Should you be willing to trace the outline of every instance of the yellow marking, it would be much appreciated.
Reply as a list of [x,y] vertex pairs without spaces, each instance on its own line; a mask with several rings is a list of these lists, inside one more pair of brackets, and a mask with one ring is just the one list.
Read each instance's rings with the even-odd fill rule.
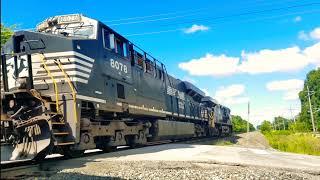
[[58,91],[56,80],[55,80],[47,66],[44,59],[45,59],[45,56],[42,54],[39,54],[43,56],[40,56],[40,59],[42,63],[44,68],[47,72],[52,81],[53,81],[55,93],[56,101],[56,108],[57,112],[60,112],[59,104]]
[[62,72],[63,73],[65,78],[67,81],[70,88],[72,92],[73,99],[74,105],[74,113],[75,119],[76,121],[74,122],[78,122],[78,115],[77,111],[76,98],[76,92],[74,86],[74,85],[71,81],[69,77],[65,71],[64,70],[61,64],[61,62],[56,60],[57,61],[55,61],[59,68]]

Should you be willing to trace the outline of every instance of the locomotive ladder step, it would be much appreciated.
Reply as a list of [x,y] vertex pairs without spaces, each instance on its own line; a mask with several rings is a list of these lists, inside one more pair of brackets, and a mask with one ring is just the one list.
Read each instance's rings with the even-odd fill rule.
[[[49,101],[45,102],[48,104],[52,104],[56,105],[56,102],[54,101],[50,101],[48,102]],[[63,103],[64,102],[60,102],[59,105],[62,105]],[[50,96],[49,95],[49,97],[50,97]]]
[[53,135],[58,136],[62,136],[71,134],[68,132],[54,132]]
[[63,113],[53,112],[46,112],[47,114],[54,115],[63,115]]
[[55,144],[58,146],[72,145],[76,143],[72,141],[70,142],[59,142]]
[[[51,105],[56,105],[56,102],[46,102],[46,104]],[[60,106],[64,104],[65,103],[61,102],[58,104]]]
[[51,122],[53,126],[54,125],[65,125],[65,122]]

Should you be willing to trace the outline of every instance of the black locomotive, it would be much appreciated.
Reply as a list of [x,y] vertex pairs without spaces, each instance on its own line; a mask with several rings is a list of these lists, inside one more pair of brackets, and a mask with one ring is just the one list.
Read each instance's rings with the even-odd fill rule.
[[167,73],[165,65],[104,24],[98,21],[79,14],[72,14],[48,18],[37,26],[37,32],[23,31],[15,32],[11,39],[2,47],[1,58],[2,90],[1,95],[1,152],[1,161],[21,159],[42,159],[49,153],[57,152],[69,156],[79,155],[87,149],[99,148],[105,150],[109,150],[121,145],[135,146],[145,144],[151,141],[184,139],[185,138],[211,136],[232,133],[230,109],[219,104],[191,83],[174,78]]

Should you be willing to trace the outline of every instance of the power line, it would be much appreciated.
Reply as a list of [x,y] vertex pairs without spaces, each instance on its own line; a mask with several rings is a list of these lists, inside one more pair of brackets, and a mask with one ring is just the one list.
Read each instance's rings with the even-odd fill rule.
[[187,10],[183,11],[173,12],[158,14],[151,15],[141,16],[131,17],[118,19],[112,20],[106,20],[101,22],[110,22],[125,21],[129,20],[142,19],[153,17],[165,16],[170,15],[185,13],[190,12],[194,12],[196,11],[208,9],[209,8],[200,8],[202,9],[191,10]]
[[107,25],[110,26],[115,26],[124,25],[135,24],[149,22],[161,21],[166,20],[175,19],[185,17],[192,16],[197,14],[201,14],[204,12],[198,12],[196,13],[195,13],[184,15],[175,16],[171,17],[167,17],[155,19],[142,20],[138,21],[128,22],[126,22],[114,24]]
[[[137,24],[141,23],[152,22],[168,20],[180,18],[192,16],[199,14],[203,14],[208,12],[202,12],[204,11],[199,12],[197,11],[204,10],[208,10],[212,8],[203,8],[201,9],[190,11],[183,11],[186,12],[196,12],[194,13],[188,14],[175,16],[171,17],[165,17],[154,19],[150,19],[135,21],[123,22],[114,24],[110,24],[107,26],[115,26],[124,25]],[[150,17],[160,16],[160,13],[159,15],[154,15],[137,17],[120,19],[119,20],[105,21],[101,21],[104,22],[110,22],[123,20],[134,19],[141,19],[145,18]],[[269,3],[265,4],[260,4],[260,6],[271,5],[276,5],[273,3]],[[161,14],[161,15],[170,14],[182,14],[178,12],[174,13],[169,13]],[[243,9],[244,10],[249,10],[246,8],[253,8],[258,6],[250,6]],[[290,2],[292,0],[287,0],[288,3],[288,1]],[[282,1],[281,3],[283,3]]]
[[[156,17],[163,16],[179,14],[187,13],[192,12],[198,12],[204,10],[208,10],[212,8],[213,7],[205,7],[207,8],[202,8],[191,10],[184,10],[172,12],[163,13],[150,15],[138,16],[122,18],[118,19],[110,20],[103,20],[100,22],[112,22],[123,21],[139,19],[144,19],[152,17]],[[252,4],[256,3],[255,2],[253,3],[248,3],[248,5]],[[270,5],[270,3],[267,3],[267,5]],[[289,1],[293,1],[291,0],[286,0]],[[264,5],[263,3],[260,5]],[[242,2],[244,1],[239,1]],[[215,5],[214,7],[216,7]]]
[[[253,22],[263,20],[275,19],[276,18],[282,17],[295,15],[310,14],[316,13],[320,12],[320,10],[314,10],[312,11],[308,11],[300,12],[290,13],[279,15],[274,16],[266,17],[259,18],[246,20],[242,21],[238,21],[238,23],[242,23]],[[179,28],[175,29],[165,30],[155,31],[139,33],[129,34],[124,35],[125,37],[134,36],[146,35],[155,34],[165,33],[170,32],[181,31],[187,29],[185,28]],[[225,21],[221,23],[207,24],[210,25],[224,24],[229,23]]]
[[123,35],[127,37],[134,36],[139,36],[144,35],[157,34],[171,32],[179,31],[183,30],[183,28],[179,28],[177,29],[166,30],[160,31],[147,32],[141,33],[131,34],[125,35]]
[[239,13],[228,15],[219,16],[215,17],[212,17],[200,19],[196,19],[179,23],[173,23],[165,25],[163,26],[167,26],[179,24],[188,24],[198,22],[204,22],[214,20],[230,18],[235,17],[251,15],[256,14],[260,14],[268,12],[278,11],[283,10],[287,10],[302,7],[310,6],[315,5],[319,5],[320,3],[320,2],[312,2],[314,3],[309,3],[305,4],[295,5],[284,7],[268,9],[256,11],[245,12],[243,13]]
[[[267,12],[281,10],[290,9],[300,7],[308,6],[318,4],[320,4],[320,3],[313,3],[315,2],[311,3],[296,5],[286,7],[276,8],[258,11],[254,11],[236,14],[230,15],[221,16],[215,17],[208,19],[209,18],[199,19],[195,19],[190,21],[182,22],[181,23],[177,22],[173,24],[168,24],[163,26],[168,26],[173,25],[190,23],[191,22],[195,22],[208,21],[228,18],[242,16],[254,14],[264,13]],[[138,33],[125,35],[128,36],[136,36],[141,35],[156,34],[168,32],[180,31],[184,29],[185,28],[178,28],[174,29],[164,30],[149,32]],[[146,20],[149,21],[157,21],[161,19],[168,19],[177,18],[177,16],[175,17],[169,17],[163,18]],[[129,24],[136,23],[137,21],[135,22],[130,22],[124,24]],[[266,19],[271,19],[274,17],[266,17],[268,18],[263,18]],[[184,15],[178,17],[186,16],[190,16],[190,13],[189,15]],[[31,28],[27,30],[33,30],[36,28]],[[138,21],[139,23],[144,21]],[[152,16],[157,16],[155,15],[149,15]],[[168,14],[172,14],[170,13],[165,13]],[[193,13],[196,14],[200,14],[198,13]],[[277,17],[281,17],[279,16],[274,16]],[[299,13],[295,13],[293,14],[297,14]],[[129,19],[131,18],[127,18],[125,19]],[[201,8],[204,9],[206,8]],[[317,12],[319,11],[314,11]],[[148,16],[143,16],[146,17]],[[134,17],[137,18],[139,17]]]

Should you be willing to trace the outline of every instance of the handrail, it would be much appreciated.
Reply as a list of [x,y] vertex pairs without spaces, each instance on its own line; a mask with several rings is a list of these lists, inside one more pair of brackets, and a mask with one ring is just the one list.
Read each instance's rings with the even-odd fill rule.
[[58,90],[56,81],[52,75],[46,64],[44,58],[45,60],[45,58],[44,54],[39,54],[42,55],[40,58],[41,61],[45,70],[47,71],[48,75],[51,79],[53,81],[55,93],[56,103],[56,110],[59,114],[60,113],[59,102]]
[[78,121],[77,105],[76,104],[76,93],[74,85],[71,81],[69,76],[68,75],[64,70],[60,61],[56,60],[55,61],[56,65],[57,65],[64,75],[64,76],[67,81],[70,88],[72,92],[73,99],[74,105],[74,111],[76,122]]

